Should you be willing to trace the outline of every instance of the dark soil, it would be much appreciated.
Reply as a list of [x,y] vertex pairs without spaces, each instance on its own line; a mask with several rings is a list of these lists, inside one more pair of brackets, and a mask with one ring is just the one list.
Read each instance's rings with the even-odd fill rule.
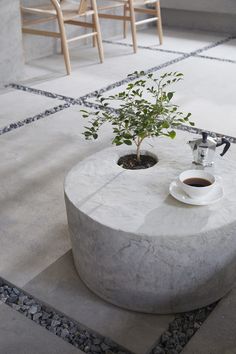
[[157,161],[154,157],[147,155],[141,155],[140,159],[142,160],[140,161],[138,161],[136,155],[134,154],[131,154],[123,156],[118,160],[117,164],[125,169],[129,169],[133,170],[150,168],[150,167],[154,166],[157,162]]

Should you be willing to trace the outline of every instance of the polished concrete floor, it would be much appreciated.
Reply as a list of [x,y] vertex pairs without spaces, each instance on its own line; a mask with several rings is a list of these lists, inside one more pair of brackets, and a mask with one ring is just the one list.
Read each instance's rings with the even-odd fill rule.
[[[103,64],[99,64],[96,49],[92,48],[71,51],[72,71],[71,77],[66,76],[62,55],[35,60],[25,66],[25,74],[22,80],[0,92],[0,145],[1,149],[0,172],[1,185],[0,224],[1,235],[0,242],[0,275],[61,311],[120,344],[137,354],[149,353],[154,344],[173,319],[172,315],[161,316],[135,313],[123,310],[106,303],[90,292],[83,284],[74,270],[68,233],[63,191],[63,183],[66,173],[79,161],[89,155],[110,145],[112,136],[110,126],[105,126],[98,140],[91,142],[85,141],[82,134],[85,123],[79,110],[88,102],[94,103],[95,91],[100,91],[107,95],[125,87],[126,76],[136,70],[152,71],[157,76],[164,72],[179,71],[185,75],[184,80],[176,86],[176,102],[184,111],[191,112],[197,128],[204,129],[231,137],[236,139],[236,112],[235,103],[236,81],[236,40],[226,35],[196,31],[165,29],[163,46],[159,45],[154,29],[150,28],[138,34],[139,51],[133,55],[130,37],[126,39],[118,38],[104,43],[105,59]],[[186,346],[185,353],[222,354],[231,349],[236,340],[228,339],[226,330],[220,338],[221,345],[212,351],[208,339],[209,351],[201,350],[201,343],[195,340],[194,348]],[[14,340],[0,329],[0,344]],[[12,322],[12,315],[4,312],[4,320],[6,324]],[[227,324],[231,326],[234,319],[232,315]],[[17,347],[8,352],[12,354],[17,353]],[[208,330],[208,337],[215,334]],[[223,309],[228,311],[227,302]],[[186,142],[190,135],[186,132]],[[16,327],[20,324],[17,318]]]

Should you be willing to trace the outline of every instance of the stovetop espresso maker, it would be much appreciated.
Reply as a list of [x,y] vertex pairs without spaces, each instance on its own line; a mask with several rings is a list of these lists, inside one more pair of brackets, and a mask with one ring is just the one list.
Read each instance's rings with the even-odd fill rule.
[[220,156],[223,156],[228,150],[230,146],[230,142],[225,138],[217,138],[215,139],[211,137],[209,137],[207,132],[202,132],[202,138],[193,140],[188,142],[192,150],[193,154],[193,163],[204,166],[212,166],[214,162],[214,159],[216,147],[218,147],[222,145],[225,145],[223,150]]

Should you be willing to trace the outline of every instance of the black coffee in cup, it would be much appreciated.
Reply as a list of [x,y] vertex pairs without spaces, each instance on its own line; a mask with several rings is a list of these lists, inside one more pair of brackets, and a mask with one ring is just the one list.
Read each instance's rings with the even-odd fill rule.
[[208,180],[201,178],[195,177],[191,177],[193,178],[188,178],[183,181],[183,183],[187,184],[187,185],[195,187],[203,187],[210,186],[212,183]]

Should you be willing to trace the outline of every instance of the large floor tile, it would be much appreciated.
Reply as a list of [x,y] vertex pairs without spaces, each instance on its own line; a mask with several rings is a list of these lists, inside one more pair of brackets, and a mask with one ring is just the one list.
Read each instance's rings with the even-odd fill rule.
[[236,338],[235,334],[236,328],[236,290],[234,289],[221,301],[200,329],[194,336],[183,350],[182,354],[236,354]]
[[[63,76],[57,79],[35,85],[34,87],[37,88],[73,97],[79,97],[92,91],[97,90],[114,82],[125,78],[127,74],[131,73],[137,70],[144,70],[154,66],[157,66],[165,62],[176,58],[177,55],[141,49],[137,54],[133,54],[132,48],[108,44],[104,45],[105,53],[105,60],[103,64],[98,63],[95,56],[94,48],[83,49],[83,53],[81,50],[81,57],[73,49],[72,62],[72,74],[69,76]],[[40,60],[41,65],[54,68],[60,67],[62,72],[64,71],[62,58],[58,56],[53,56]]]
[[230,41],[213,48],[203,52],[202,55],[205,55],[214,57],[222,59],[227,59],[236,61],[236,39],[235,39],[230,40]]
[[37,297],[82,323],[83,324],[105,336],[108,336],[121,345],[137,354],[143,354],[149,351],[159,337],[167,327],[169,322],[173,319],[173,316],[167,315],[153,315],[138,313],[121,309],[104,301],[91,292],[83,283],[76,272],[73,263],[71,252],[68,252],[56,262],[25,286],[25,289]]
[[[29,85],[33,82],[40,82],[50,80],[55,78],[61,76],[61,73],[54,72],[52,69],[53,68],[41,67],[40,63],[40,59],[35,62],[31,63],[25,63],[24,67],[24,71],[23,71],[21,80],[20,81],[25,83]],[[66,76],[66,71],[65,74]]]
[[79,350],[61,339],[22,315],[3,303],[0,307],[0,350],[1,354],[84,354]]
[[68,170],[84,157],[107,146],[110,141],[110,131],[105,129],[102,137],[96,141],[88,142],[83,139],[82,133],[85,122],[81,117],[78,106],[65,110],[1,136],[0,143],[1,152],[0,171],[0,235],[0,274],[7,279],[20,286],[23,285],[42,271],[70,248],[70,243],[68,237],[66,215],[64,201],[63,181]]
[[[159,76],[165,72],[178,71],[184,73],[184,80],[171,87],[169,91],[177,91],[172,102],[179,105],[183,112],[192,112],[192,119],[195,123],[196,127],[236,137],[235,101],[236,83],[236,75],[235,64],[207,59],[191,57],[170,66],[157,71],[155,75]],[[104,96],[112,95],[123,90],[127,85],[113,89],[105,93]],[[113,101],[111,105],[115,108],[119,105]],[[89,100],[95,102],[94,97]]]
[[[200,49],[208,45],[226,37],[225,35],[214,33],[205,32],[205,31],[181,29],[168,27],[163,27],[163,44],[160,46],[159,41],[157,34],[156,28],[153,26],[146,29],[138,29],[137,34],[137,39],[138,45],[143,46],[149,46],[153,48],[158,48],[164,50],[169,50],[182,52],[187,53]],[[131,44],[132,42],[130,32],[126,39],[116,38],[116,42],[127,43]]]
[[65,103],[66,102],[56,99],[54,99],[39,95],[34,94],[27,92],[16,90],[14,90],[0,95],[0,103],[1,107],[0,116],[0,129],[6,125],[31,117],[35,115],[43,112],[46,110]]

